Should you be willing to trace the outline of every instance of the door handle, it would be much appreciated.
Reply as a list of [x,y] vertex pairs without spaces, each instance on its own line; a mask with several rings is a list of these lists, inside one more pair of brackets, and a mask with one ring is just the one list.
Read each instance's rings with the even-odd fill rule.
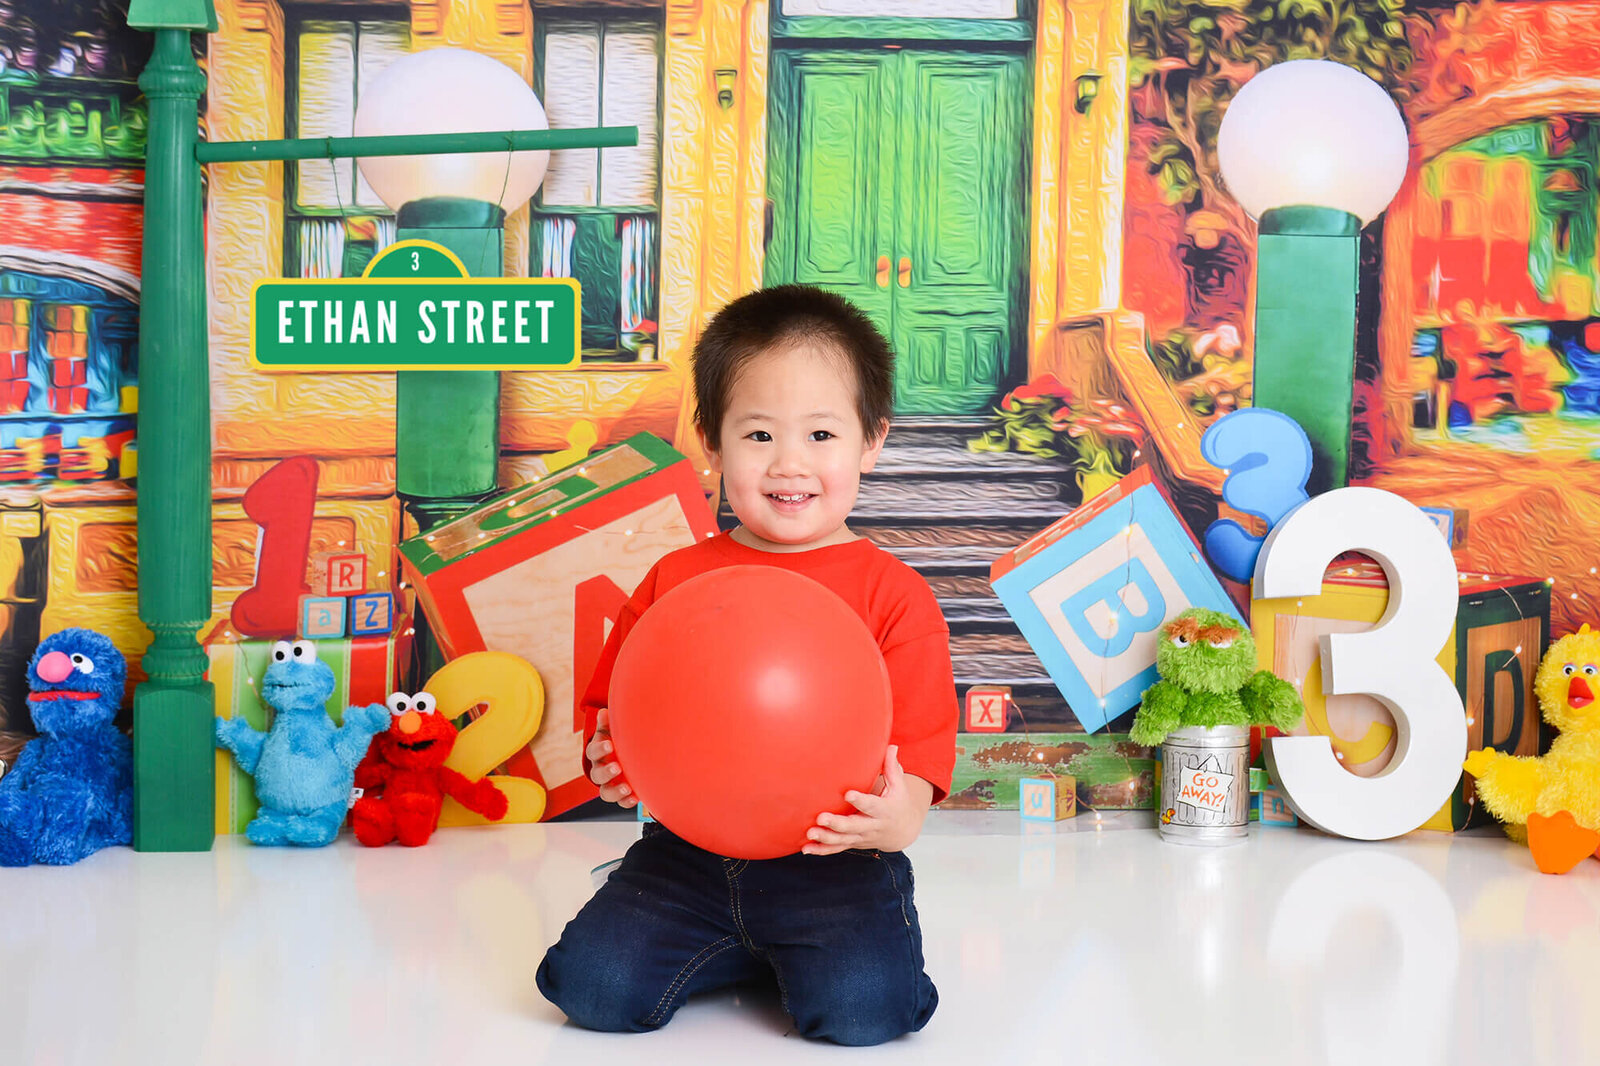
[[898,268],[898,283],[901,288],[908,288],[911,282],[911,273],[912,267],[909,257],[902,256],[899,261]]
[[889,284],[889,278],[891,266],[889,255],[880,255],[877,260],[876,269],[876,283],[879,288],[887,288]]

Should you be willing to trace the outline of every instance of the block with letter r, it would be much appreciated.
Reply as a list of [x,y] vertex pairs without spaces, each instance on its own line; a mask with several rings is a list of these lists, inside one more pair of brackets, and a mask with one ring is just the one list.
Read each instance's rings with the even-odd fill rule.
[[1085,730],[1092,733],[1139,703],[1142,692],[1157,680],[1155,656],[1159,627],[1188,607],[1201,606],[1237,617],[1239,613],[1202,557],[1198,546],[1146,469],[1142,468],[992,564],[990,580],[998,596]]

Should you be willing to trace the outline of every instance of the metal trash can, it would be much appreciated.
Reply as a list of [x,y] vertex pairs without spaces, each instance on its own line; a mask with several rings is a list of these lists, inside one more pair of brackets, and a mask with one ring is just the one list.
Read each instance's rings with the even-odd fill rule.
[[1247,836],[1249,801],[1249,732],[1245,726],[1186,727],[1169,734],[1162,746],[1161,787],[1158,826],[1163,839],[1174,843],[1213,846],[1237,843]]

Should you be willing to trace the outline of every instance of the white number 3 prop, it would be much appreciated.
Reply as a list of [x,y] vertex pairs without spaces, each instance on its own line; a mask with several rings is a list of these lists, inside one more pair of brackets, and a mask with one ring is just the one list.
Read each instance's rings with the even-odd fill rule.
[[1326,635],[1321,638],[1324,691],[1330,694],[1368,694],[1386,703],[1396,722],[1397,745],[1392,759],[1380,774],[1364,779],[1340,767],[1327,737],[1279,737],[1267,741],[1266,756],[1270,771],[1298,815],[1324,831],[1353,839],[1388,839],[1416,829],[1438,810],[1459,782],[1468,740],[1463,706],[1452,679],[1434,659],[1451,635],[1458,601],[1458,578],[1450,549],[1429,518],[1402,497],[1381,490],[1359,487],[1334,490],[1309,500],[1287,515],[1270,533],[1257,560],[1253,594],[1258,598],[1309,597],[1319,595],[1326,567],[1342,552],[1359,551],[1381,563],[1388,577],[1389,595],[1386,612],[1375,628],[1364,632]]

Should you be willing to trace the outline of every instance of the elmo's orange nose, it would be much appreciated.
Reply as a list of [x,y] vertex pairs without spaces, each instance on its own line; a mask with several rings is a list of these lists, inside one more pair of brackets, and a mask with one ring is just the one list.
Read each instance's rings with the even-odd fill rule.
[[1570,706],[1576,709],[1581,709],[1593,703],[1595,699],[1594,691],[1583,677],[1573,677],[1569,684],[1567,699]]
[[416,711],[408,711],[400,717],[398,724],[399,730],[403,733],[409,735],[414,734],[420,729],[421,717]]

